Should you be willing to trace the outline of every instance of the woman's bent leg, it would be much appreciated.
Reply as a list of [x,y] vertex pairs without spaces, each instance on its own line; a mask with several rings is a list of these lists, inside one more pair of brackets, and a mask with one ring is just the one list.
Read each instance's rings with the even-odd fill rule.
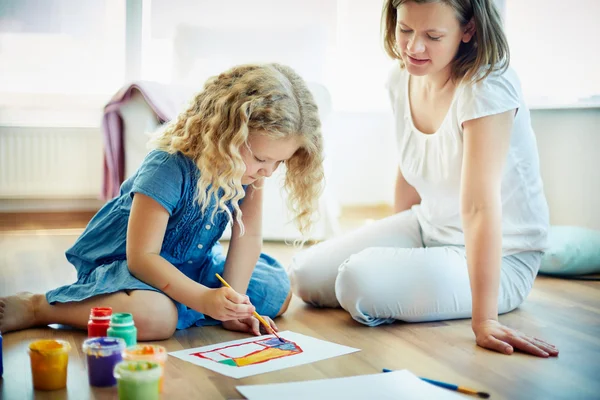
[[352,255],[371,247],[419,247],[423,246],[418,220],[411,209],[403,212],[372,223],[350,233],[325,241],[302,252],[295,256],[288,270],[294,293],[308,303],[316,306],[327,307],[340,307],[335,292],[335,283],[340,265]]

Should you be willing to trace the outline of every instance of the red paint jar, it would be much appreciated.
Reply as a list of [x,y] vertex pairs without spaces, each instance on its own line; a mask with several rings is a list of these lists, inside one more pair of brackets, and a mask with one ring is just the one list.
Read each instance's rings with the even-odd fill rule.
[[95,308],[92,308],[90,314],[88,325],[88,337],[102,337],[107,336],[107,330],[108,330],[112,313],[112,308],[108,307],[99,307]]

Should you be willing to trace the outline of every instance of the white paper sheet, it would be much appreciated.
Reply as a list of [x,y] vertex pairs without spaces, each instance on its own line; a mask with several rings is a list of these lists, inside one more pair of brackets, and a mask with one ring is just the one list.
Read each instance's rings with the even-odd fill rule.
[[329,399],[360,400],[367,399],[396,400],[400,399],[407,400],[459,400],[465,398],[448,389],[443,389],[423,381],[406,369],[393,372],[341,378],[288,383],[257,385],[237,386],[236,389],[249,400],[282,400]]
[[191,349],[182,350],[169,353],[170,355],[233,378],[241,378],[314,362],[359,351],[361,350],[321,340],[290,331],[279,332],[279,336],[288,342],[284,345],[273,335],[254,337]]

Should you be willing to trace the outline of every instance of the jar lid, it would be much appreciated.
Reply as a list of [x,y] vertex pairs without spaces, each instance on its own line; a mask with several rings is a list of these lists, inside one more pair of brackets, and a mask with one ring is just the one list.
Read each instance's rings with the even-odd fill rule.
[[39,340],[32,342],[29,346],[30,352],[35,352],[44,355],[54,355],[68,352],[71,348],[70,344],[66,341],[58,339],[45,339],[43,340]]
[[114,369],[114,377],[118,379],[133,381],[145,381],[158,380],[162,374],[162,367],[157,362],[147,361],[122,361],[117,364]]
[[115,313],[117,314],[113,314],[110,322],[110,326],[132,326],[134,325],[133,316],[131,313]]
[[105,356],[111,355],[116,352],[122,352],[126,345],[125,341],[121,338],[113,337],[96,337],[85,340],[82,345],[82,351],[88,355]]
[[165,347],[158,345],[145,345],[140,344],[136,345],[127,347],[123,353],[124,359],[137,360],[155,360],[160,362],[164,362],[168,357],[167,351]]
[[90,318],[97,319],[106,319],[110,320],[112,312],[112,308],[110,307],[96,307],[91,309],[90,314]]

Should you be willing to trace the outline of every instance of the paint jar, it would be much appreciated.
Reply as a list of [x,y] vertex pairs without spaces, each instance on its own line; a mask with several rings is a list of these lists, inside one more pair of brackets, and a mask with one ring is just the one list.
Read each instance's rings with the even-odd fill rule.
[[123,360],[142,361],[150,361],[158,363],[162,367],[162,371],[159,388],[162,393],[164,382],[164,376],[165,366],[168,356],[166,349],[162,346],[156,345],[137,345],[126,348],[123,354]]
[[107,332],[111,318],[112,312],[112,308],[108,307],[99,307],[91,309],[88,324],[88,337],[100,337],[107,336]]
[[0,377],[4,376],[3,375],[3,363],[2,346],[2,336],[0,331]]
[[104,387],[113,386],[117,383],[113,373],[116,364],[122,361],[122,353],[126,346],[125,342],[122,338],[110,337],[100,337],[88,339],[82,345],[83,352],[86,354],[89,382],[91,386]]
[[157,362],[143,361],[123,361],[115,366],[114,375],[117,380],[117,388],[119,400],[152,400],[159,399],[159,382],[162,372],[162,368]]
[[31,364],[31,369],[34,388],[40,390],[54,390],[66,388],[67,378],[68,354],[71,347],[68,342],[61,340],[39,340],[29,344],[29,352]]
[[137,344],[137,330],[134,324],[133,318],[132,314],[128,313],[117,313],[111,316],[110,325],[107,331],[107,336],[114,337],[119,337],[125,340],[127,346],[132,346]]

